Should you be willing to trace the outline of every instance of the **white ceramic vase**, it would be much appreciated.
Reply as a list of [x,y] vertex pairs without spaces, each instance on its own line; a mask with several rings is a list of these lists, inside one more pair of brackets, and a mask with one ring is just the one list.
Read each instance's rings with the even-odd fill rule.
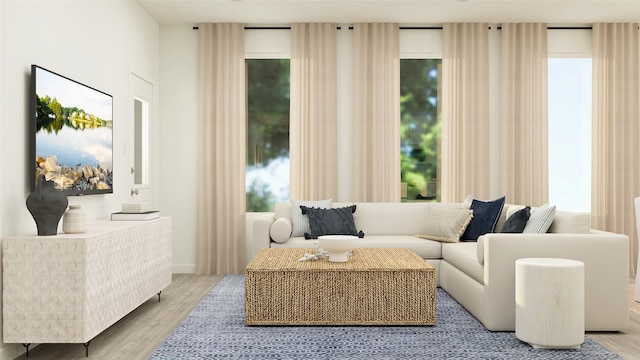
[[70,234],[79,233],[84,233],[86,230],[86,213],[82,210],[80,205],[69,205],[69,209],[64,213],[63,219],[63,223],[62,228],[63,232]]

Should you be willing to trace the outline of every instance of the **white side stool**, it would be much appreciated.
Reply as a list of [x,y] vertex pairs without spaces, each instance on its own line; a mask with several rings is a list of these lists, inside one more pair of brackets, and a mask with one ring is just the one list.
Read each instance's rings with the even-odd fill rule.
[[584,316],[585,312],[584,301],[585,288],[584,273],[584,263],[574,260],[550,258],[525,258],[516,260],[515,269],[516,337],[536,348],[579,348],[584,341],[585,331]]

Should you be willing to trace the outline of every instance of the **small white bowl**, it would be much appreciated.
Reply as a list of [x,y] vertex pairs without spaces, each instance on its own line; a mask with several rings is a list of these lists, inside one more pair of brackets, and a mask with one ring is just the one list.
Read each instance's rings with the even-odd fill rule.
[[348,254],[357,246],[358,236],[340,235],[324,235],[318,237],[319,245],[321,249],[329,253],[329,262],[344,262],[348,261]]

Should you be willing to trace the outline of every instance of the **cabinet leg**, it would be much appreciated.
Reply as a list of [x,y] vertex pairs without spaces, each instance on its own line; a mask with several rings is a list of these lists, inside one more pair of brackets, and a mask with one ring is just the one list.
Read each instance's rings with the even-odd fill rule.
[[160,298],[161,294],[162,291],[160,291],[157,293],[158,297],[158,302],[160,302]]
[[84,348],[85,346],[85,356],[88,357],[89,351],[88,351],[91,340],[83,344]]
[[29,357],[29,349],[30,343],[24,344],[26,343],[21,344],[26,348],[26,357]]

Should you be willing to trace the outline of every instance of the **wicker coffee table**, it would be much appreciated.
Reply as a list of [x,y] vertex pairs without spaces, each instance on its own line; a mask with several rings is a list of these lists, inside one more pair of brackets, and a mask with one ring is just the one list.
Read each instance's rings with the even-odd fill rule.
[[435,269],[410,249],[381,249],[355,249],[347,263],[328,262],[327,258],[314,261],[298,261],[306,253],[313,253],[314,249],[262,249],[246,267],[245,282],[245,325],[434,325],[436,321],[436,290]]

